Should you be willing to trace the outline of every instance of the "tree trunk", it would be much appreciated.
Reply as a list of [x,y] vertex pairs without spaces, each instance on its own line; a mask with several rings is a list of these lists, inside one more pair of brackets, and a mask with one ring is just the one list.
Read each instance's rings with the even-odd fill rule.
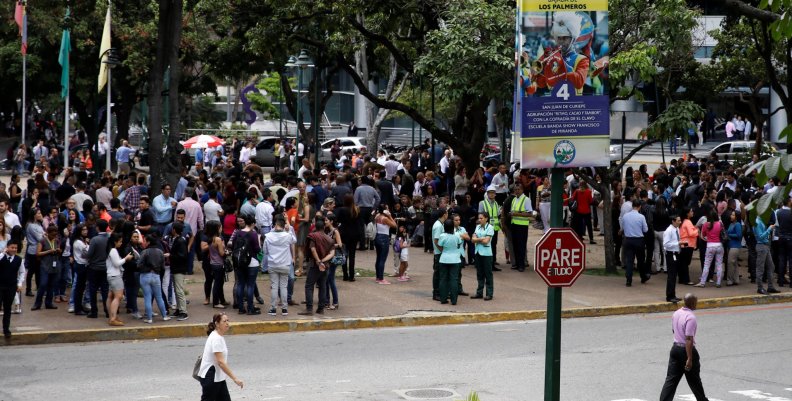
[[[179,0],[175,0],[170,11],[168,22],[170,30],[168,60],[170,65],[169,105],[169,133],[167,139],[167,157],[165,157],[163,183],[168,183],[175,188],[178,182],[181,171],[181,159],[180,155],[183,148],[179,141],[181,137],[180,98],[180,85],[182,74],[182,66],[179,56],[182,28],[183,2]],[[154,191],[159,192],[159,186],[155,186]]]
[[149,136],[149,150],[150,154],[149,163],[151,178],[151,188],[158,189],[164,180],[164,159],[160,157],[163,147],[162,114],[162,92],[164,75],[170,58],[170,47],[172,42],[170,24],[170,17],[173,0],[159,0],[159,9],[158,31],[156,52],[153,64],[149,72],[148,104],[149,114],[148,126]]
[[[613,232],[612,217],[613,212],[610,185],[610,178],[602,176],[602,183],[597,185],[595,182],[592,186],[600,193],[603,210],[603,219],[599,222],[600,228],[600,232],[604,234],[605,270],[609,273],[617,273],[615,261],[614,238]],[[597,168],[598,172],[604,174],[598,171],[606,169]]]

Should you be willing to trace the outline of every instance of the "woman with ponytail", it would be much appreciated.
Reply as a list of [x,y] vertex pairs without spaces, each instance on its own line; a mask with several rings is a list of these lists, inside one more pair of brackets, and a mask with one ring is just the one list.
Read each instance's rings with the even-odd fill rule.
[[245,384],[235,376],[231,370],[227,362],[228,351],[224,337],[230,327],[229,318],[225,313],[219,313],[214,315],[212,321],[208,324],[207,329],[208,338],[205,344],[199,372],[201,379],[202,392],[201,401],[230,401],[230,397],[226,381],[227,378],[231,378],[241,389]]

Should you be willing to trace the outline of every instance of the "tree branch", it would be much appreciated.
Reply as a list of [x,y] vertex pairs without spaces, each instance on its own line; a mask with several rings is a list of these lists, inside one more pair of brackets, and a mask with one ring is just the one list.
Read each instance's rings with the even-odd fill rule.
[[726,8],[736,13],[744,16],[753,19],[767,23],[771,23],[778,20],[782,17],[775,13],[755,7],[740,0],[714,0],[713,3],[721,3]]
[[393,56],[401,67],[408,72],[413,73],[414,71],[414,65],[407,58],[395,45],[390,39],[383,35],[375,33],[369,30],[354,18],[350,17],[346,19],[354,28],[367,38],[380,44],[390,51]]
[[386,108],[399,111],[410,117],[434,136],[447,138],[452,135],[449,131],[440,128],[432,121],[424,116],[415,109],[404,104],[383,99],[369,91],[366,83],[361,78],[352,66],[351,67],[342,56],[338,55],[337,64],[350,75],[361,94],[378,107],[382,108]]

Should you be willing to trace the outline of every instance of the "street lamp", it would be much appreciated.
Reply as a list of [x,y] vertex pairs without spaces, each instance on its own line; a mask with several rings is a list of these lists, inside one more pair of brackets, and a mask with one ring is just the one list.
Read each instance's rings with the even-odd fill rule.
[[[111,117],[111,94],[112,70],[115,66],[120,64],[121,62],[117,55],[115,48],[109,48],[99,56],[103,64],[107,64],[108,69],[107,72],[107,93],[106,116],[106,128],[108,149],[106,152],[106,170],[111,171],[111,152],[112,148]],[[107,58],[103,59],[106,54]],[[97,147],[97,155],[98,153],[98,145]]]
[[284,66],[289,69],[294,68],[298,68],[297,108],[297,115],[295,119],[297,125],[297,129],[295,141],[295,145],[297,153],[295,158],[298,164],[299,162],[299,147],[300,125],[302,120],[301,109],[301,103],[300,94],[302,87],[302,82],[303,70],[306,68],[313,68],[314,66],[313,62],[305,49],[302,49],[298,57],[290,56],[287,63]]

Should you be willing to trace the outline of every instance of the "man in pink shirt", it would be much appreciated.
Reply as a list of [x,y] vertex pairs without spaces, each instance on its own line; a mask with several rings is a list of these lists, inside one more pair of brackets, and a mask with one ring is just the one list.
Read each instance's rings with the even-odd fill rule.
[[[193,235],[197,235],[198,232],[204,228],[204,216],[201,204],[192,198],[194,191],[194,187],[187,187],[184,192],[185,198],[177,204],[176,210],[183,209],[185,212],[185,218],[184,222],[189,225],[192,231]],[[194,250],[190,248],[188,258],[188,274],[193,274]],[[199,245],[199,241],[195,243]]]
[[672,317],[672,326],[674,342],[671,349],[666,380],[660,396],[660,401],[673,401],[677,386],[683,375],[685,376],[689,386],[697,401],[708,401],[704,391],[700,376],[700,358],[695,346],[695,338],[697,327],[697,319],[693,312],[697,305],[697,297],[691,293],[687,293],[684,298],[685,306],[677,310]]

